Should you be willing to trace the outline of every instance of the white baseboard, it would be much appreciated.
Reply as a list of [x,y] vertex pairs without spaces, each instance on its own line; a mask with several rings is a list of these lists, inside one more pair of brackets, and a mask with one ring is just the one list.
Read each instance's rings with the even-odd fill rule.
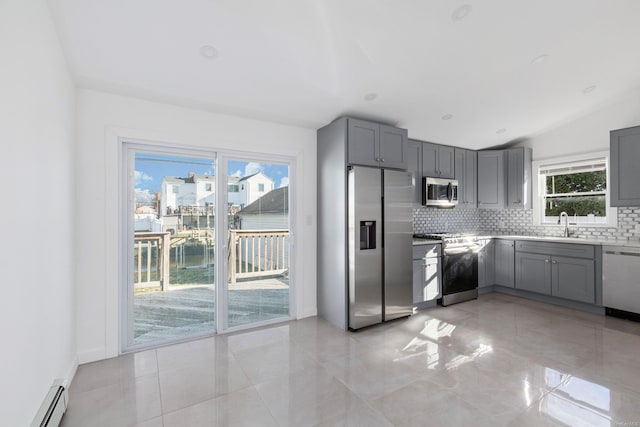
[[307,308],[303,310],[301,314],[303,314],[298,318],[303,319],[301,318],[312,317],[317,316],[317,307],[313,307],[311,308]]

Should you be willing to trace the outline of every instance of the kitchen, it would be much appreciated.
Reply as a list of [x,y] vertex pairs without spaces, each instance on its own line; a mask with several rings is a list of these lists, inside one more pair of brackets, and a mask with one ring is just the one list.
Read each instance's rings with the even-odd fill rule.
[[[8,245],[3,248],[3,283],[23,285],[6,287],[2,323],[8,325],[2,375],[13,388],[0,416],[7,425],[28,425],[55,377],[73,380],[67,425],[174,425],[242,422],[255,425],[359,424],[376,425],[457,424],[611,424],[638,420],[637,324],[602,314],[607,283],[598,284],[598,268],[612,255],[620,272],[636,264],[629,244],[638,241],[636,204],[619,205],[615,219],[597,207],[578,214],[587,225],[574,225],[576,216],[569,214],[569,238],[585,241],[579,245],[562,241],[565,226],[546,219],[537,195],[538,179],[531,180],[531,207],[500,208],[499,199],[483,199],[487,186],[476,186],[476,201],[496,206],[475,207],[460,187],[459,205],[449,210],[411,204],[411,234],[470,233],[484,238],[478,261],[478,298],[447,306],[437,305],[441,286],[416,288],[421,304],[412,316],[347,333],[316,316],[323,305],[318,274],[332,273],[347,257],[336,251],[330,268],[320,267],[317,241],[326,235],[335,240],[347,237],[320,226],[323,210],[348,201],[335,196],[320,204],[317,130],[344,116],[383,126],[407,130],[407,162],[424,171],[426,151],[452,156],[454,161],[434,163],[426,177],[470,175],[500,171],[469,159],[489,151],[531,149],[531,168],[551,177],[561,173],[557,161],[597,165],[610,147],[610,131],[640,126],[637,1],[493,2],[394,4],[378,2],[198,2],[187,5],[168,2],[8,1],[2,5],[4,106],[3,140],[14,142],[3,158],[9,203],[22,208],[6,213],[5,237],[12,242],[38,242],[48,266],[25,278],[18,273],[34,269]],[[175,147],[283,156],[292,160],[291,215],[295,250],[291,266],[292,320],[136,353],[120,354],[121,208],[121,138]],[[563,296],[553,271],[583,274],[592,265],[594,286]],[[442,257],[416,255],[420,273],[430,278],[442,270]],[[413,280],[415,245],[402,257]],[[189,375],[170,377],[182,360]],[[55,226],[38,229],[44,213]],[[553,236],[557,241],[526,239],[522,236]],[[348,161],[337,160],[345,182]],[[594,187],[587,197],[602,198],[602,190]],[[527,272],[517,276],[516,256]],[[555,304],[561,299],[579,310]],[[328,183],[341,191],[344,181]],[[483,161],[500,162],[498,154]],[[630,300],[624,288],[617,295]],[[26,188],[39,189],[37,198]]]

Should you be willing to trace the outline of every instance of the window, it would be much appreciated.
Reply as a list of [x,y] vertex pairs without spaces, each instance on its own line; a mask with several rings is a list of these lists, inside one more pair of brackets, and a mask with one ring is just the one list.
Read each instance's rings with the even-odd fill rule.
[[212,190],[212,186],[211,183],[206,183],[205,186],[205,191],[210,191]]
[[232,185],[228,185],[228,192],[231,192],[235,193],[239,192],[239,186],[236,184],[230,184]]
[[172,191],[174,194],[178,194],[179,192],[179,186],[177,185],[173,185],[172,187]]
[[567,212],[570,223],[584,226],[595,225],[615,226],[617,216],[615,208],[609,207],[608,184],[608,153],[596,153],[596,154],[576,156],[571,158],[553,159],[534,162],[534,170],[537,175],[537,191],[533,190],[538,196],[534,202],[535,224],[558,224],[561,212]]
[[265,191],[264,188],[264,184],[258,184],[258,190],[259,192],[263,192]]

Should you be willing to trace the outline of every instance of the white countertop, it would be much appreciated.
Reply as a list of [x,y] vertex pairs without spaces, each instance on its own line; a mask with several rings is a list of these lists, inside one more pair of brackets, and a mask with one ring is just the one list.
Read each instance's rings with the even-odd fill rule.
[[[517,235],[495,235],[479,233],[476,237],[480,239],[488,239],[495,238],[499,239],[518,240],[541,241],[560,243],[567,243],[605,246],[628,247],[640,248],[640,240],[618,240],[596,239],[590,239],[574,237],[535,236]],[[421,245],[442,243],[441,240],[419,239],[413,238],[413,245]]]
[[441,240],[425,239],[418,239],[414,238],[413,240],[413,244],[414,246],[418,245],[437,244],[441,244],[442,242]]

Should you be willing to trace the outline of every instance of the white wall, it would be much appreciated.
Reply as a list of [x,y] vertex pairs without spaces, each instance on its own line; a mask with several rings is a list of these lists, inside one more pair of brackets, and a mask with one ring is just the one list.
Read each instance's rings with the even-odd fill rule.
[[2,350],[0,354],[0,376],[3,388],[0,410],[0,426],[25,426],[30,424],[55,377],[70,379],[76,367],[74,259],[74,137],[75,93],[46,4],[41,0],[3,0],[0,5],[0,139],[3,148],[0,157],[0,178],[6,198],[12,202],[0,208],[0,225],[2,233],[0,248],[0,282],[3,288],[0,303],[0,322],[2,333]]
[[124,137],[151,140],[214,150],[219,149],[250,151],[296,157],[294,182],[297,186],[297,209],[294,217],[299,241],[292,273],[296,286],[295,303],[298,318],[316,314],[316,136],[315,130],[286,126],[145,101],[87,90],[78,90],[78,109],[78,157],[76,174],[83,179],[78,181],[77,243],[78,319],[78,356],[81,363],[117,355],[120,346],[118,339],[118,299],[119,225],[118,221],[120,196],[118,189],[119,182],[118,137]]
[[532,147],[533,151],[533,160],[544,159],[575,154],[599,151],[605,151],[609,149],[609,131],[611,130],[640,125],[640,89],[638,89],[609,101],[606,105],[586,115],[564,123],[553,129],[533,137],[521,145]]

